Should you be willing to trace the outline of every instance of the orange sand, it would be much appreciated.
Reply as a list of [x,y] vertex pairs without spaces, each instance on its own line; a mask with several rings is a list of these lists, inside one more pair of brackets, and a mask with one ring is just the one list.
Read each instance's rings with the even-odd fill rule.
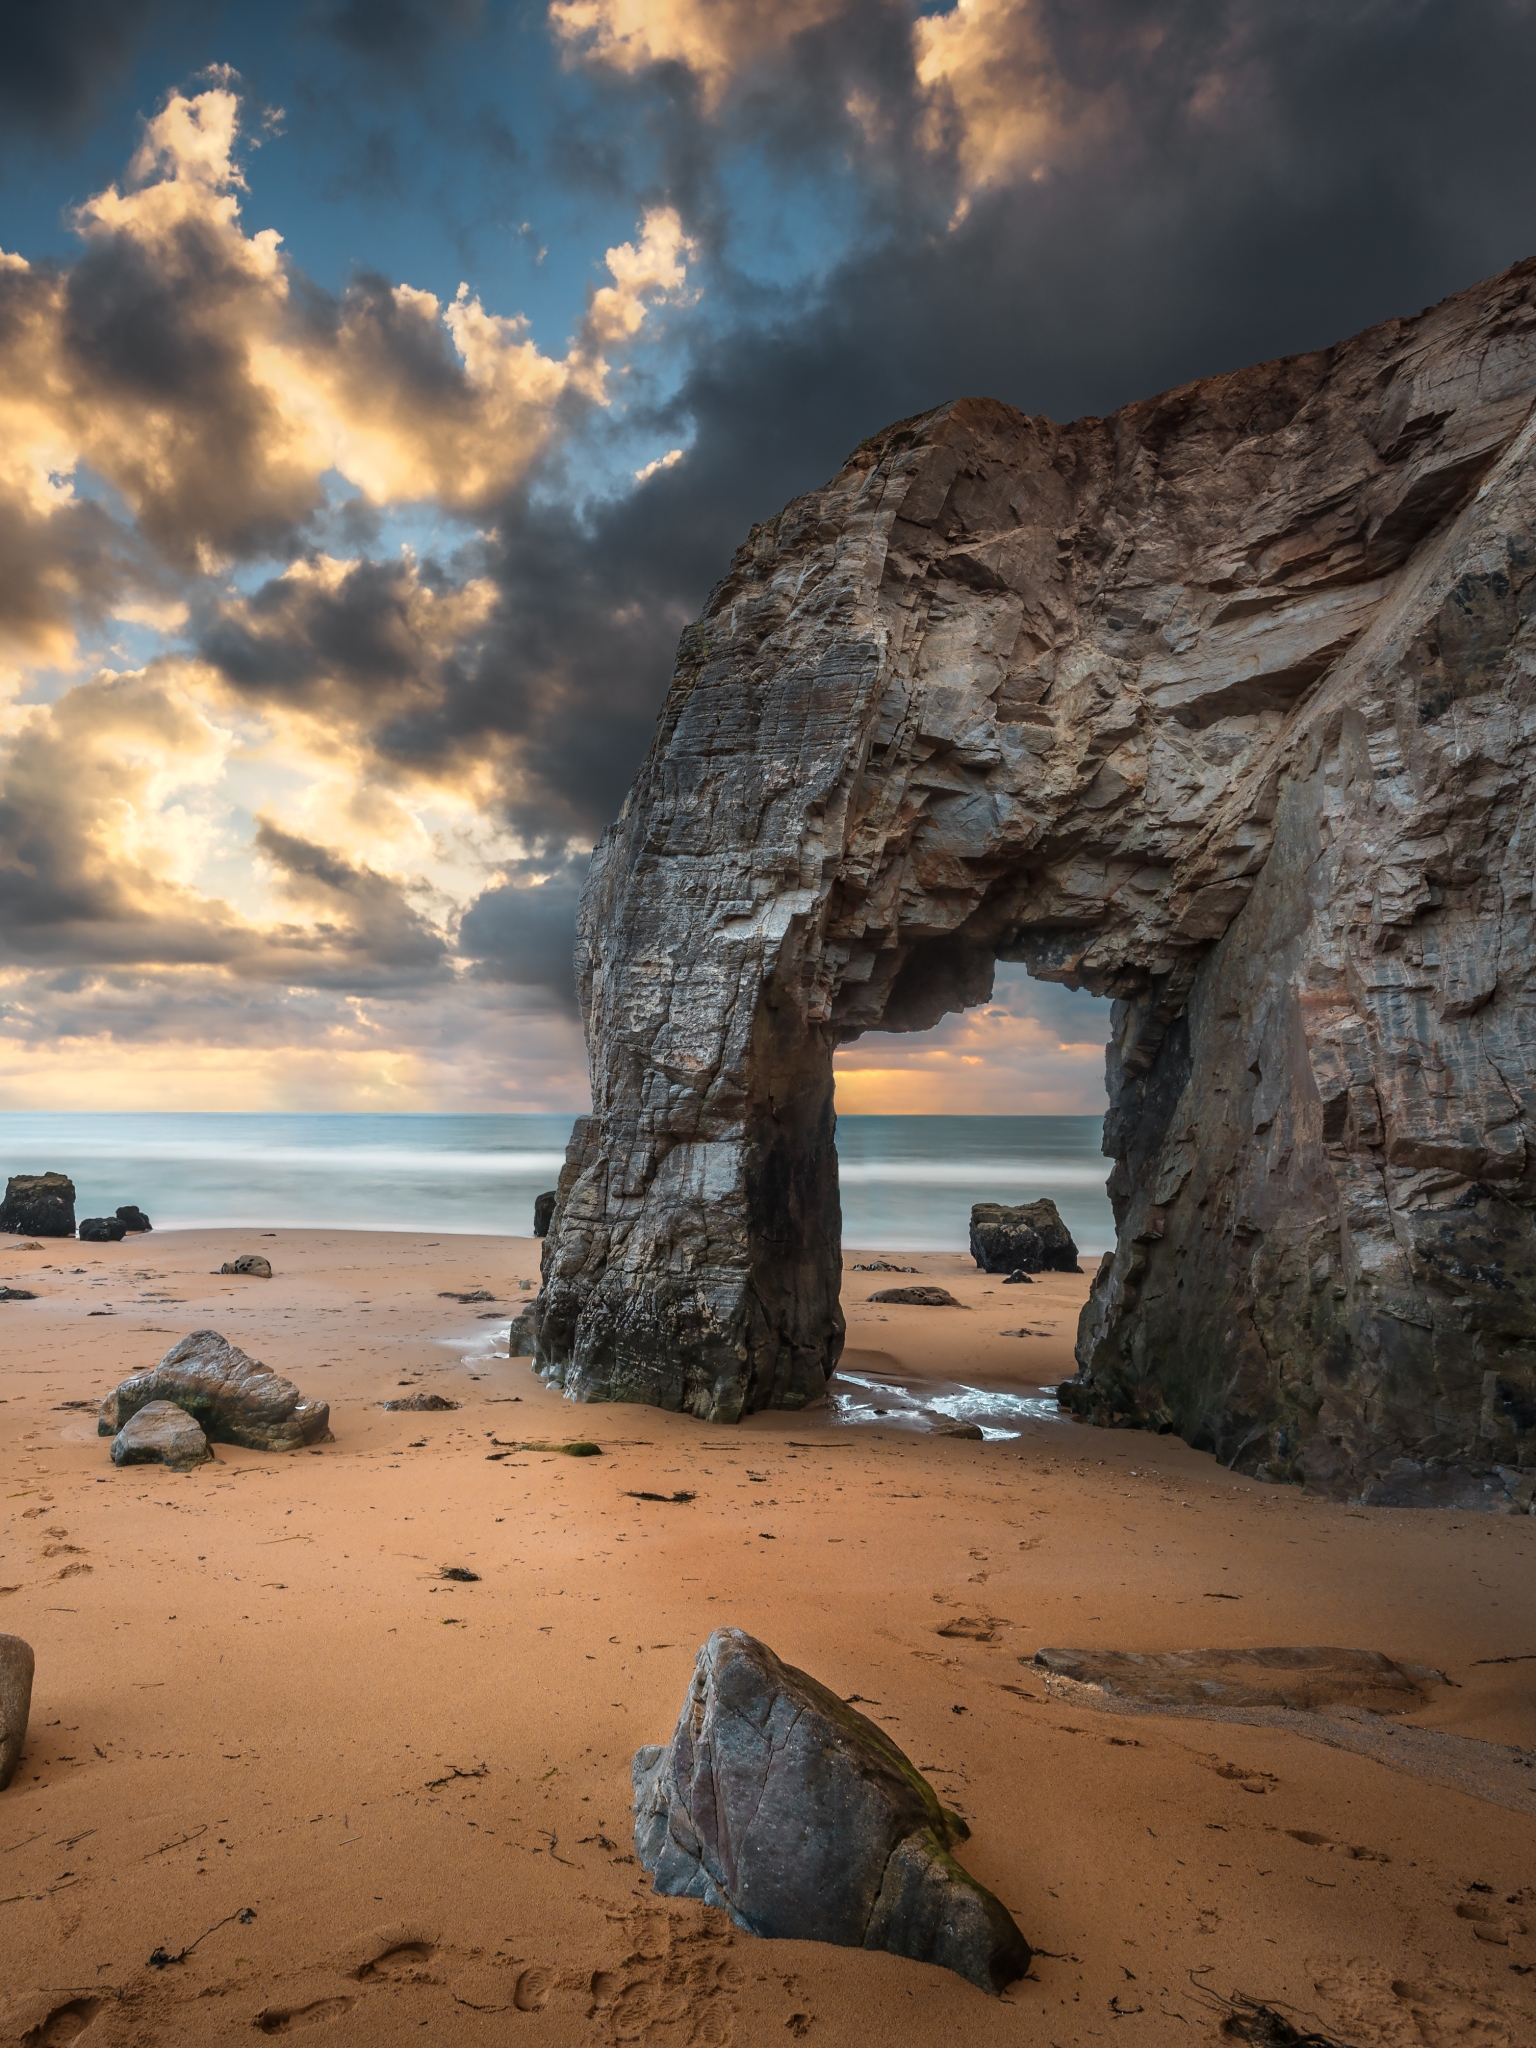
[[[1026,1661],[1038,1645],[1360,1644],[1450,1673],[1423,1723],[1536,1747],[1536,1662],[1478,1662],[1536,1652],[1536,1527],[1530,1520],[1349,1509],[1238,1479],[1178,1442],[1040,1421],[1018,1441],[977,1443],[778,1414],[721,1429],[635,1407],[572,1408],[515,1363],[444,1347],[497,1329],[437,1293],[485,1284],[507,1300],[538,1267],[530,1240],[350,1233],[202,1231],[0,1254],[0,1276],[45,1298],[0,1305],[0,1428],[5,1446],[0,1623],[37,1649],[30,1753],[0,1804],[0,2044],[207,2044],[293,2031],[326,2048],[407,2042],[969,2044],[1210,2042],[1232,1992],[1295,2009],[1359,2048],[1530,2048],[1536,2025],[1536,1820],[1277,1730],[1067,1712]],[[994,2001],[949,1974],[879,1954],[753,1939],[699,1906],[657,1899],[631,1856],[628,1759],[671,1731],[699,1642],[721,1623],[745,1627],[878,1717],[975,1827],[966,1863],[1007,1902],[1039,1952],[1031,1977]],[[195,1475],[112,1468],[85,1401],[208,1325],[331,1402],[335,1443],[286,1458],[226,1449]],[[1082,1278],[1005,1289],[958,1258],[909,1257],[971,1310],[872,1308],[864,1297],[902,1276],[849,1274],[850,1350],[908,1376],[1037,1384],[1066,1372]],[[403,1379],[461,1399],[455,1414],[383,1414]],[[603,1456],[490,1455],[500,1442],[592,1436]],[[248,1248],[272,1258],[271,1282],[218,1279],[209,1269]],[[993,1644],[939,1635],[958,1616],[995,1621]],[[625,1489],[697,1492],[685,1506],[639,1502]],[[469,1586],[438,1579],[445,1564],[481,1573]]]

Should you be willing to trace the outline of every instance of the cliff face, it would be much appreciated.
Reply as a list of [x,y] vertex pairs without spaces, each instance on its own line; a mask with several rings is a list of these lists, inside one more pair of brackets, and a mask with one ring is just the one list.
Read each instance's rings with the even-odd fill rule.
[[989,994],[995,958],[1114,997],[1107,1138],[1118,1239],[1084,1314],[1070,1405],[1096,1419],[1172,1428],[1242,1467],[1378,1498],[1524,1498],[1536,1476],[1536,1165],[1527,1148],[1535,1107],[1536,689],[1536,263],[1406,321],[1064,427],[971,399],[893,427],[857,449],[837,478],[752,533],[683,646],[654,747],[593,865],[578,956],[595,1091],[563,1171],[540,1308],[539,1361],[574,1396],[643,1399],[718,1419],[818,1397],[841,1348],[831,1052],[866,1029],[917,1030]]

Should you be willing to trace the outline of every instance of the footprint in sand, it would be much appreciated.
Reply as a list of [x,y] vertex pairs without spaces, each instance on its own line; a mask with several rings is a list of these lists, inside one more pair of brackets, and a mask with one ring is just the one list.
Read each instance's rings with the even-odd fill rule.
[[297,2008],[268,2008],[258,2015],[255,2022],[257,2030],[265,2034],[280,2034],[303,2029],[340,2018],[357,2002],[353,1998],[343,1996],[323,1998]]
[[548,1968],[537,1966],[523,1971],[518,1978],[512,2000],[519,2011],[529,2012],[542,2010],[547,2003],[554,1983],[554,1973]]
[[102,2000],[88,1996],[80,1996],[52,2009],[37,2023],[20,2036],[21,2048],[63,2048],[63,2044],[73,2042],[88,2029],[102,2007]]

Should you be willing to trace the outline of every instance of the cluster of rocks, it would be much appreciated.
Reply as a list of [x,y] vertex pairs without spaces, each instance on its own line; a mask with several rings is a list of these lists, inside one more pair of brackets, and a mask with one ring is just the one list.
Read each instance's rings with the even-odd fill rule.
[[126,1378],[100,1405],[97,1434],[112,1437],[111,1457],[117,1465],[156,1461],[184,1471],[210,1457],[209,1442],[224,1442],[262,1451],[290,1451],[330,1440],[328,1403],[304,1398],[295,1385],[232,1345],[218,1332],[203,1329],[181,1340],[152,1368]]
[[[62,1173],[49,1172],[39,1175],[15,1175],[8,1178],[5,1200],[0,1207],[0,1230],[54,1238],[75,1237],[77,1230],[75,1215],[76,1190],[71,1179]],[[113,1216],[82,1219],[77,1227],[80,1240],[90,1242],[120,1242],[127,1234],[150,1231],[153,1227],[147,1215],[135,1204],[120,1205]]]

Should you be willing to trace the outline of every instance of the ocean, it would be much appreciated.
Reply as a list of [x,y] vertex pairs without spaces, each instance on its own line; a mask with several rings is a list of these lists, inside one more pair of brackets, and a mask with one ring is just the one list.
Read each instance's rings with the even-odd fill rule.
[[[160,1228],[204,1226],[339,1227],[443,1233],[529,1232],[535,1195],[554,1186],[573,1119],[567,1114],[447,1115],[0,1112],[0,1174],[62,1170],[76,1182],[78,1218],[111,1213],[120,1203],[137,1202]],[[1052,1197],[1085,1255],[1110,1248],[1114,1237],[1100,1146],[1102,1119],[1092,1116],[851,1116],[839,1119],[838,1142],[845,1243],[866,1249],[965,1250],[971,1203]]]

